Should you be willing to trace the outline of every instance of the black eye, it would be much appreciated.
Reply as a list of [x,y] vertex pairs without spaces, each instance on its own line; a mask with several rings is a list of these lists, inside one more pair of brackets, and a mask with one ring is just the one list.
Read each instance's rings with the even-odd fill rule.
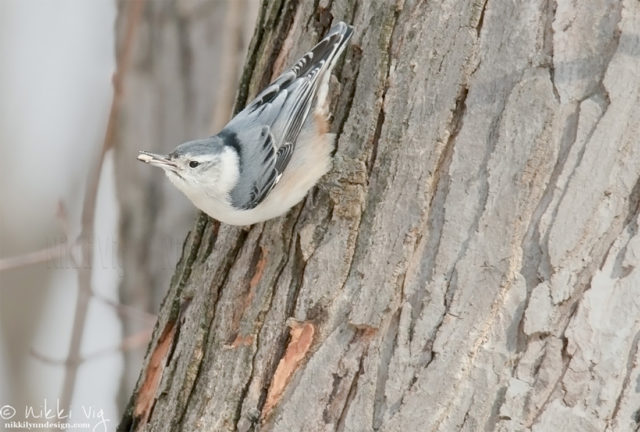
[[196,161],[193,160],[189,162],[189,166],[192,168],[196,168],[199,164],[199,163],[200,162]]

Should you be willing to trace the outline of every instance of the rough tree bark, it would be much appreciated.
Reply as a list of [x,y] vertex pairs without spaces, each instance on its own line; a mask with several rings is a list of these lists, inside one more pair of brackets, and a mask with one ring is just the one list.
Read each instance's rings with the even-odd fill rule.
[[137,387],[120,426],[121,430],[435,431],[466,430],[632,430],[638,427],[640,311],[640,287],[638,218],[640,149],[634,140],[639,132],[640,4],[634,0],[577,2],[540,0],[524,1],[328,1],[302,2],[283,0],[263,3],[237,100],[237,108],[324,33],[333,18],[352,22],[357,30],[337,75],[342,87],[334,96],[335,130],[339,135],[334,169],[304,201],[286,216],[245,230],[221,225],[201,215],[189,236],[162,309]]

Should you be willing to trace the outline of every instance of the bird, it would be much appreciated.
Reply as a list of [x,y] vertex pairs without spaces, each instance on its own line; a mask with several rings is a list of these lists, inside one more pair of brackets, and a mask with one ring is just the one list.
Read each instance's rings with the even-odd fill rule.
[[343,22],[337,22],[320,41],[262,91],[215,135],[182,143],[166,155],[139,151],[138,160],[162,169],[170,181],[198,208],[213,218],[227,224],[243,226],[261,222],[283,215],[304,198],[308,192],[331,167],[336,135],[329,133],[329,88],[331,73],[353,33],[353,27]]

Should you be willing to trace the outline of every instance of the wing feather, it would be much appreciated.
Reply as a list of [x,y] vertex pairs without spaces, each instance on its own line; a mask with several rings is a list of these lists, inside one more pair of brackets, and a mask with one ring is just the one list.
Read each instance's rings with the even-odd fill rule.
[[286,168],[295,150],[295,144],[299,134],[311,110],[320,79],[325,73],[329,73],[336,59],[342,52],[352,33],[352,28],[341,22],[334,26],[322,40],[266,88],[242,111],[226,125],[219,136],[237,136],[237,140],[240,144],[240,178],[237,185],[231,192],[232,204],[239,208],[250,209],[262,202],[278,181]]

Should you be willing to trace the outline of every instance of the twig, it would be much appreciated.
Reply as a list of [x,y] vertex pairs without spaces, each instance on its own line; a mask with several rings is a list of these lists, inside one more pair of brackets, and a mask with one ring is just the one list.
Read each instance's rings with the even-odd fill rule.
[[63,201],[59,200],[57,204],[56,214],[56,218],[60,224],[66,239],[68,240],[72,238],[70,224],[69,220],[68,213],[65,206]]
[[0,259],[0,272],[21,267],[35,264],[45,262],[65,256],[69,252],[70,252],[74,245],[68,242],[45,248],[37,251],[31,252],[21,255]]
[[85,361],[91,360],[102,357],[111,353],[128,351],[145,345],[149,342],[153,331],[152,326],[150,328],[140,331],[124,338],[121,343],[115,346],[102,349],[95,352],[84,357]]
[[[57,209],[56,216],[60,223],[65,234],[66,241],[46,248],[20,255],[0,259],[0,272],[21,267],[49,261],[62,257],[71,252],[76,244],[71,238],[67,214],[66,210],[63,203],[59,201]],[[71,253],[70,257],[75,263],[75,259]]]
[[105,304],[114,308],[120,316],[130,316],[145,321],[150,325],[154,324],[157,318],[157,316],[132,306],[114,301],[100,294],[93,291],[91,296],[95,299],[100,301]]
[[133,35],[143,9],[144,0],[129,1],[126,15],[127,25],[124,41],[123,50],[117,60],[117,68],[113,80],[114,93],[103,143],[95,167],[88,179],[84,200],[81,220],[82,224],[82,230],[80,235],[81,251],[80,263],[77,267],[78,293],[75,310],[71,338],[67,358],[69,362],[66,371],[60,398],[61,407],[65,410],[69,409],[78,371],[81,345],[91,291],[91,286],[93,250],[94,226],[94,220],[98,187],[105,155],[112,147],[117,117],[121,100],[124,74],[127,69],[132,47]]
[[85,356],[79,356],[75,358],[55,359],[39,352],[34,349],[31,349],[30,354],[39,361],[52,365],[63,365],[68,367],[74,365],[76,366],[84,362],[99,358],[112,353],[128,351],[139,347],[147,343],[151,337],[153,329],[149,328],[129,336],[121,341],[118,345],[102,349]]

